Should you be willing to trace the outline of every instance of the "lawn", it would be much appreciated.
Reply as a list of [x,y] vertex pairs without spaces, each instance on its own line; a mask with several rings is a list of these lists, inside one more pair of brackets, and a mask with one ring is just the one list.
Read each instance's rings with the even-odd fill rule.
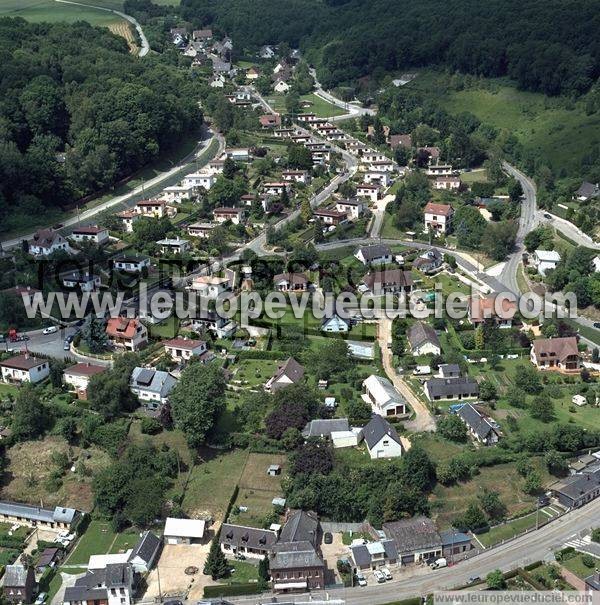
[[570,558],[563,560],[561,564],[570,571],[580,578],[585,578],[593,574],[595,569],[600,569],[600,559],[594,557],[594,564],[591,568],[584,565],[582,560],[584,555],[580,553],[576,553],[576,555]]
[[85,533],[79,540],[75,548],[65,562],[70,565],[87,564],[91,555],[102,554],[113,552],[112,547],[118,536],[112,530],[108,522],[96,520],[92,520],[89,525]]
[[228,561],[232,571],[230,577],[220,580],[220,582],[228,585],[237,584],[245,584],[251,582],[256,582],[258,579],[258,566],[248,562],[240,561]]
[[192,519],[208,512],[216,520],[220,521],[223,517],[235,487],[240,481],[243,469],[248,457],[248,452],[244,450],[234,450],[227,452],[205,449],[200,452],[204,459],[192,469],[185,491],[182,506],[185,511]]
[[15,396],[16,396],[18,390],[16,386],[7,384],[0,384],[0,397],[4,397],[8,395]]
[[180,430],[176,430],[162,431],[154,436],[146,435],[141,433],[140,424],[138,420],[131,423],[128,436],[130,441],[141,443],[145,440],[150,440],[155,447],[159,448],[165,444],[171,449],[175,450],[184,464],[189,466],[192,461],[191,455],[184,435]]
[[[476,535],[478,539],[486,548],[499,543],[523,532],[528,529],[532,529],[536,527],[536,514],[534,513],[516,519],[495,527],[488,532]],[[547,516],[540,509],[539,518],[540,523],[546,520]]]
[[265,383],[275,372],[278,366],[283,360],[279,361],[273,360],[264,360],[242,359],[232,368],[233,374],[232,383],[247,388],[255,388]]
[[148,324],[149,331],[152,338],[163,339],[173,338],[178,335],[179,319],[173,315],[162,322],[157,324]]
[[[52,0],[3,0],[0,4],[0,16],[21,17],[32,22],[63,22],[72,23],[78,21],[86,21],[93,25],[108,27],[112,24],[122,22],[120,18],[112,12],[63,3],[59,3]],[[102,0],[101,1],[95,4],[102,4]]]
[[318,96],[313,93],[301,96],[301,101],[311,103],[310,107],[304,109],[304,113],[313,113],[318,117],[332,117],[344,114],[347,111],[337,106],[332,104]]

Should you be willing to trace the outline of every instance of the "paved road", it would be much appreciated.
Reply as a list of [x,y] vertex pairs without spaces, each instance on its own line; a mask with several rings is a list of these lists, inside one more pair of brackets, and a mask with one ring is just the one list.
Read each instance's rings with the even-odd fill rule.
[[[219,144],[217,152],[214,157],[220,156],[225,146],[224,138],[219,133],[214,133],[206,127],[202,128],[202,138],[194,151],[185,158],[177,165],[172,167],[169,171],[163,172],[145,182],[128,193],[123,195],[111,198],[106,201],[64,221],[62,231],[66,232],[72,227],[88,222],[98,214],[110,208],[120,205],[132,205],[142,197],[158,194],[164,187],[179,181],[185,170],[192,171],[196,169],[196,161],[210,146],[215,138]],[[34,231],[9,240],[2,241],[2,246],[5,250],[15,247],[20,246],[23,239],[32,239]]]
[[141,47],[138,56],[143,57],[147,55],[150,50],[150,46],[141,26],[135,18],[120,11],[98,6],[81,3],[70,0],[54,0],[57,2],[74,5],[81,6],[114,13],[115,14],[129,22],[135,27],[140,39]]

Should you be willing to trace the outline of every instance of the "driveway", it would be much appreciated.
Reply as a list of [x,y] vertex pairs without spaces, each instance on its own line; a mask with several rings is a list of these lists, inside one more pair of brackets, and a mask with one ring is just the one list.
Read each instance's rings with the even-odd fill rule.
[[84,576],[86,574],[68,574],[60,571],[61,580],[62,578],[61,586],[52,600],[51,605],[61,605],[64,601],[64,596],[66,588],[74,586],[76,580]]
[[350,552],[349,547],[343,544],[342,539],[342,533],[332,533],[333,542],[330,544],[321,543],[321,550],[323,559],[330,574],[330,578],[328,578],[328,583],[340,583],[341,579],[337,570],[337,561],[341,558],[350,559]]

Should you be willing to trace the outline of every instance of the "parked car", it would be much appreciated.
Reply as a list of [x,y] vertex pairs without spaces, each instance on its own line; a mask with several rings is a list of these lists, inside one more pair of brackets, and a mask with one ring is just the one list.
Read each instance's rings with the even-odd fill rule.
[[594,322],[593,325],[594,328],[600,329],[600,322]]
[[68,351],[70,350],[70,342],[67,340],[65,340],[63,344],[63,350]]
[[325,532],[324,535],[324,543],[327,544],[332,544],[333,540],[333,536],[332,536],[331,532]]
[[552,215],[548,213],[544,213],[544,218],[546,218],[548,220],[553,220],[553,219]]
[[183,603],[179,600],[169,600],[164,602],[164,605],[183,605]]
[[47,597],[47,593],[45,592],[41,592],[38,596],[35,601],[35,605],[42,605],[45,601]]
[[386,577],[383,572],[379,570],[376,570],[372,573],[374,573],[374,576],[378,583],[383,583],[386,581]]
[[479,576],[470,576],[468,582],[471,584],[476,583],[481,581],[481,577]]
[[357,573],[356,578],[357,582],[359,586],[367,586],[367,581],[364,576],[360,573]]
[[390,568],[384,567],[380,570],[384,575],[386,580],[392,580],[393,578],[393,577],[389,569]]
[[431,569],[437,569],[445,567],[447,567],[447,560],[444,558],[438,558],[438,559],[431,563],[430,566]]
[[43,328],[42,334],[45,335],[53,334],[59,331],[57,326],[50,326],[44,329]]

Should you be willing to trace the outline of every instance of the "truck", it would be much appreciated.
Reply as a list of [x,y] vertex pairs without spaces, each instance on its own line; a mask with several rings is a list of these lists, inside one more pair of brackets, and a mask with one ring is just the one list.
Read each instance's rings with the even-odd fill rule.
[[430,568],[433,569],[438,569],[442,568],[447,567],[447,561],[446,559],[442,557],[443,558],[439,558],[430,564]]

